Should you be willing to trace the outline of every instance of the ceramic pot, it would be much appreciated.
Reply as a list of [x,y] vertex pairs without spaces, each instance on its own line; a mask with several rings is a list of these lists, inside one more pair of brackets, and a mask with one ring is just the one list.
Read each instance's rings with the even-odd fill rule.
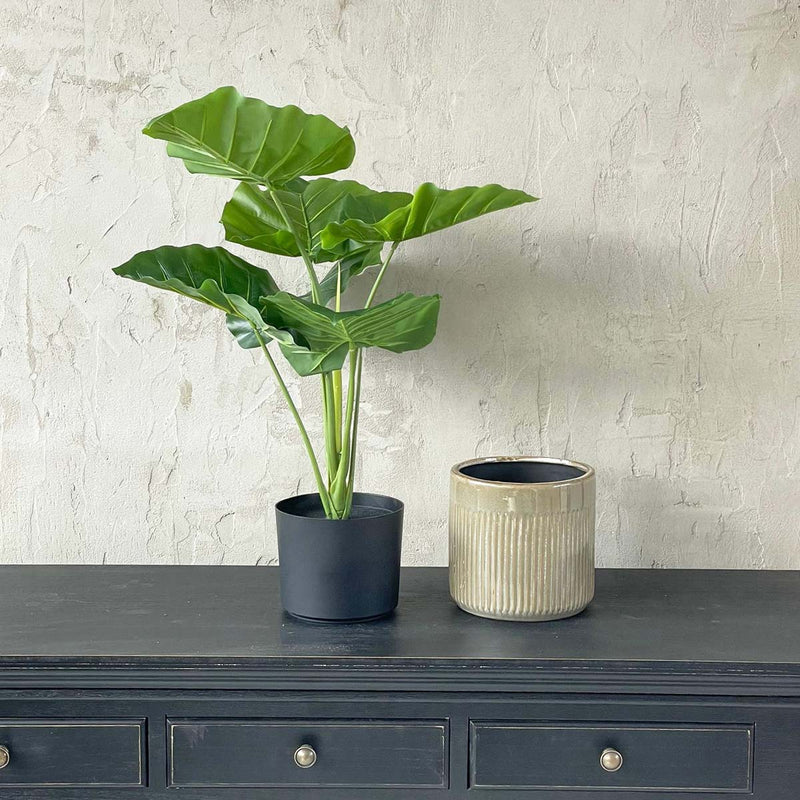
[[594,594],[595,475],[592,467],[577,462],[537,457],[498,457],[472,460],[458,464],[451,469],[449,533],[450,594],[459,607],[476,615],[495,619],[529,621],[552,620],[571,616],[585,609]]
[[346,520],[326,519],[318,494],[300,495],[280,501],[276,506],[281,593],[283,608],[295,617],[318,622],[351,622],[377,619],[392,612],[398,601],[403,513],[403,503],[391,497],[357,492],[354,496],[351,517]]

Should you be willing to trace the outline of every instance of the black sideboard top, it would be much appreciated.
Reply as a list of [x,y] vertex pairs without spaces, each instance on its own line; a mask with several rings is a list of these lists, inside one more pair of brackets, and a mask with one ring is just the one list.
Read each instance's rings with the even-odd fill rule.
[[300,676],[304,684],[364,687],[364,681],[387,681],[398,687],[468,689],[478,672],[494,674],[497,687],[533,691],[569,688],[626,690],[685,691],[695,678],[715,674],[719,693],[738,691],[738,679],[746,677],[748,692],[767,694],[776,678],[787,692],[787,679],[800,690],[800,572],[673,570],[598,570],[596,598],[586,612],[567,620],[539,623],[516,623],[485,620],[460,611],[449,599],[446,568],[404,568],[402,575],[400,607],[392,617],[372,624],[316,625],[293,620],[280,611],[278,569],[249,567],[87,566],[0,566],[0,685],[71,686],[240,686],[287,687]]

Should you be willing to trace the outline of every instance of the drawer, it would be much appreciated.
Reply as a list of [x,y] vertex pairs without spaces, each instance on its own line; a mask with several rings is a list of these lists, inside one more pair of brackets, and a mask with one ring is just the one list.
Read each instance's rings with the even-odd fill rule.
[[[470,786],[477,788],[579,789],[600,789],[735,793],[752,792],[753,727],[748,725],[680,724],[527,723],[472,721],[470,727]],[[601,764],[601,753],[612,748],[622,756],[621,766],[614,772],[607,771]]]
[[0,771],[0,794],[4,787],[44,787],[141,786],[146,783],[145,742],[145,720],[100,720],[96,721],[0,719],[0,746],[6,749],[2,752],[2,761],[7,763]]
[[[447,720],[328,720],[218,719],[176,719],[168,721],[169,765],[169,786],[174,787],[339,787],[362,788],[396,787],[417,788],[448,788],[448,749],[449,728]],[[294,756],[303,744],[312,749],[315,761],[311,767],[299,767]]]

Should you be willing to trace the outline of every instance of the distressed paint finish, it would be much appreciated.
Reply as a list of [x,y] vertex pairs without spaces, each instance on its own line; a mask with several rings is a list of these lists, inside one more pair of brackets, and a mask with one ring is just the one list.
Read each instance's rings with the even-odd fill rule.
[[[621,0],[614,2],[364,0],[67,2],[2,0],[0,18],[0,171],[4,196],[0,209],[0,561],[271,563],[277,558],[272,502],[313,486],[291,420],[260,358],[237,349],[213,310],[116,279],[109,271],[137,250],[165,243],[220,242],[217,218],[233,184],[187,173],[138,131],[151,116],[226,83],[279,104],[293,102],[352,126],[359,148],[352,176],[381,188],[410,189],[427,178],[446,186],[496,181],[541,195],[543,202],[476,221],[404,247],[381,291],[443,292],[440,334],[431,348],[405,356],[370,354],[366,364],[360,455],[361,490],[388,492],[407,501],[405,562],[445,564],[448,466],[477,454],[528,453],[586,460],[598,473],[598,564],[630,566],[800,567],[800,439],[800,235],[799,18],[797,3]],[[290,380],[313,429],[319,427],[318,382]],[[300,265],[257,255],[290,288],[301,285]]]

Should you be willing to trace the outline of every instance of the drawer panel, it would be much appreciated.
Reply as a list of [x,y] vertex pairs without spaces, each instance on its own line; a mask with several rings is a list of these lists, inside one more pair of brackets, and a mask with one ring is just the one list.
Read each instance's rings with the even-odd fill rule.
[[[170,787],[286,787],[299,786],[370,788],[385,787],[448,788],[448,748],[449,728],[447,720],[310,720],[234,719],[176,719],[168,721]],[[316,753],[316,761],[311,768],[298,768],[293,755],[301,745],[309,745]]]
[[146,784],[145,741],[145,720],[48,720],[0,719],[0,743],[8,752],[7,766],[0,770],[0,796],[4,787],[45,787],[140,786]]
[[[747,725],[551,723],[527,723],[472,721],[470,725],[470,786],[477,788],[665,790],[692,792],[747,793],[752,791],[753,727]],[[609,747],[622,754],[622,765],[616,772],[608,772],[601,766],[600,756]]]

